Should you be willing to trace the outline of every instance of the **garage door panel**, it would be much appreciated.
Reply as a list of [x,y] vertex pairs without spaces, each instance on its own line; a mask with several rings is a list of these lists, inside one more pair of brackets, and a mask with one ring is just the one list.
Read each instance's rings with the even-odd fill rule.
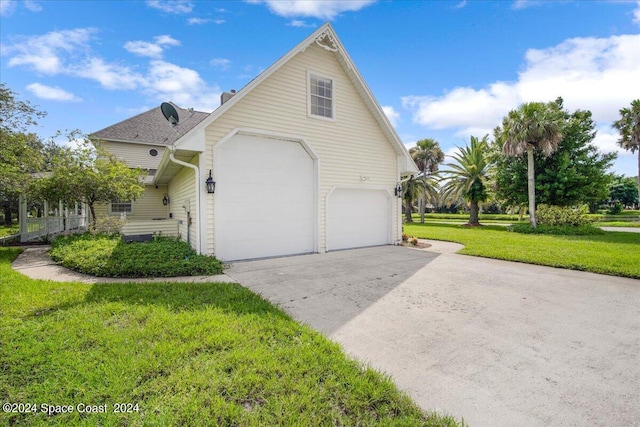
[[334,250],[370,246],[390,244],[391,206],[388,192],[380,190],[358,189],[336,189],[328,196],[327,221],[327,250]]
[[215,229],[216,255],[222,260],[235,260],[314,252],[315,248],[315,173],[314,162],[301,144],[295,142],[264,138],[236,135],[216,151],[217,185],[215,201]]

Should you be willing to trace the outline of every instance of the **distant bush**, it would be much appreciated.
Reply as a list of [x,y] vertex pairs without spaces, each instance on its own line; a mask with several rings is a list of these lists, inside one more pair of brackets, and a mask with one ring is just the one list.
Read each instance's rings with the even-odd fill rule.
[[623,207],[621,203],[619,202],[615,202],[612,207],[611,205],[607,211],[608,214],[616,215],[622,213],[623,209]]
[[119,236],[86,233],[81,235],[73,235],[57,238],[52,244],[51,254],[52,258],[68,268],[83,273],[103,277],[170,277],[220,274],[223,269],[222,263],[213,257],[198,254],[185,242],[167,237],[157,237],[152,242],[138,243],[124,243]]
[[517,223],[508,227],[508,230],[514,232],[524,234],[536,234],[559,235],[601,235],[605,233],[604,231],[590,224],[576,225],[578,226],[570,225],[539,225],[535,228],[532,227],[530,223]]
[[579,226],[588,224],[592,222],[592,219],[587,216],[588,212],[588,206],[581,206],[577,208],[554,206],[541,204],[537,207],[536,214],[538,224],[550,226]]

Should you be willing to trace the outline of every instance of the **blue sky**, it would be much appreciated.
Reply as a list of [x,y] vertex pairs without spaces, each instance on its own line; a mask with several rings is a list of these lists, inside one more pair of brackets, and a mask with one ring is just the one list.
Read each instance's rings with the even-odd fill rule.
[[470,135],[483,136],[500,123],[503,116],[524,101],[550,101],[561,95],[568,109],[591,109],[598,126],[597,146],[604,152],[619,151],[613,171],[635,177],[638,158],[616,147],[617,134],[610,126],[621,108],[640,97],[640,1],[540,1],[526,0],[376,1],[370,0],[336,1],[227,1],[163,0],[133,1],[44,1],[0,0],[0,81],[49,114],[35,131],[46,139],[58,130],[77,129],[89,134],[171,99],[181,106],[210,112],[218,106],[220,91],[239,89],[326,21],[330,21],[356,65],[408,148],[421,138],[435,137],[448,154],[467,143]]

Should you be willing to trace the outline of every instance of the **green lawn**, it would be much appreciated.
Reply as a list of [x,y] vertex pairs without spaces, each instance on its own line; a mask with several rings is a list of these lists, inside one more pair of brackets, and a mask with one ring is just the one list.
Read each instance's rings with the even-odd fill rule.
[[[33,404],[27,408],[37,413],[0,413],[0,425],[30,426],[71,425],[96,426],[309,426],[324,425],[347,426],[456,426],[455,420],[423,412],[386,377],[347,358],[338,346],[306,326],[298,324],[280,310],[241,286],[230,283],[97,284],[61,283],[29,279],[9,268],[18,251],[13,248],[0,248],[0,401]],[[44,414],[43,410],[63,410],[62,405],[71,405],[71,413]],[[81,404],[105,413],[80,413]],[[114,409],[123,409],[131,412],[113,413]]]
[[570,236],[528,235],[509,232],[503,227],[496,226],[474,227],[463,227],[458,225],[440,224],[404,224],[404,232],[410,236],[416,236],[421,238],[457,242],[466,246],[461,252],[463,254],[557,267],[636,278],[640,278],[640,233],[607,232],[602,235],[590,236]]

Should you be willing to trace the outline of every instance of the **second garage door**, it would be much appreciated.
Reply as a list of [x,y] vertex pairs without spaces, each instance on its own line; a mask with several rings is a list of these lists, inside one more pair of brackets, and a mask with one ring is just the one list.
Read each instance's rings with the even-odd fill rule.
[[327,251],[370,246],[391,244],[391,206],[389,194],[383,190],[336,188],[328,195],[327,210]]
[[301,144],[297,142],[243,135],[236,135],[217,149],[215,153],[215,163],[217,183],[215,197],[215,251],[218,258],[227,261],[315,252],[315,196],[314,161]]

